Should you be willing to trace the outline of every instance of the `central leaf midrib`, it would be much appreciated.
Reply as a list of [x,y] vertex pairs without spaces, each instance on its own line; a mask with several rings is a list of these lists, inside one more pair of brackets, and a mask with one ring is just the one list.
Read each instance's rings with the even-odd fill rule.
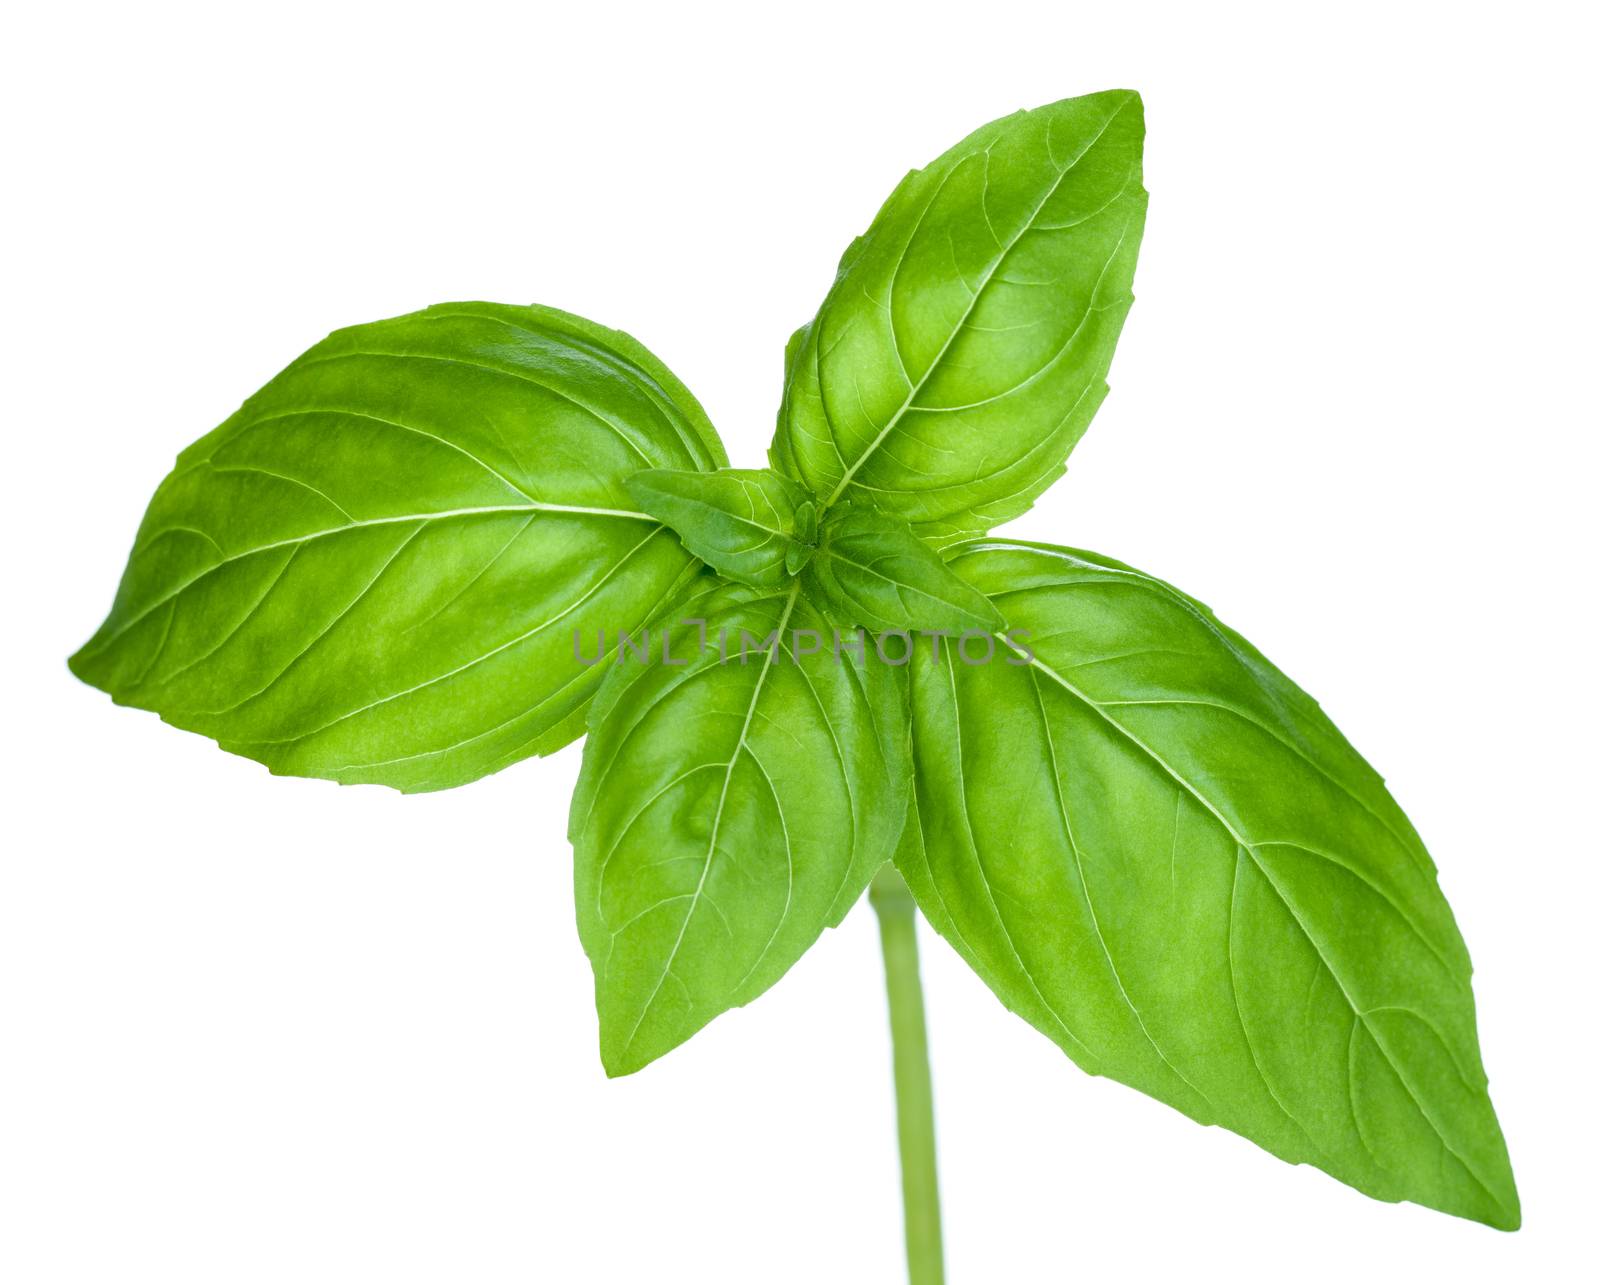
[[363,519],[251,547],[225,556],[141,609],[109,635],[84,648],[84,654],[93,654],[110,645],[151,614],[217,571],[247,558],[277,549],[301,546],[313,541],[365,528],[414,522],[422,523],[460,517],[475,517],[514,513],[547,512],[624,518],[661,524],[653,515],[631,511],[533,501],[529,503],[473,507]]
[[630,1050],[674,963],[695,913],[699,906],[714,858],[720,827],[735,766],[746,747],[746,740],[768,675],[781,648],[782,633],[796,603],[800,585],[797,581],[791,588],[776,625],[774,645],[767,653],[751,695],[737,741],[725,768],[723,781],[709,836],[707,850],[700,877],[674,943],[668,952],[657,981],[646,1000],[621,1050],[623,1056]]
[[[788,538],[788,532],[777,526],[770,526],[753,517],[745,517],[705,501],[691,501],[706,512],[724,517],[732,522],[755,529],[768,535]],[[686,534],[674,527],[673,529],[682,537]]]
[[1129,729],[1105,711],[1103,707],[1036,656],[1030,657],[1007,638],[1002,638],[1010,648],[1057,684],[1062,690],[1098,715],[1117,733],[1146,756],[1210,814],[1242,850],[1249,853],[1251,859],[1322,965],[1333,979],[1355,1018],[1362,1024],[1417,1110],[1441,1144],[1496,1206],[1504,1208],[1502,1203],[1472,1164],[1453,1147],[1411,1086],[1378,1030],[1366,1020],[1366,1012],[1353,999],[1345,982],[1259,856],[1254,844],[1243,837],[1205,795]]
[[[1097,132],[1059,174],[1028,215],[1021,227],[1004,246],[984,275],[965,308],[936,354],[889,420],[846,471],[825,503],[832,506],[865,463],[914,404],[916,398],[937,369],[975,310],[984,293],[1010,254],[1030,230],[1068,175],[1099,141],[1133,98],[1122,100],[1107,117]],[[920,218],[901,254],[901,263],[921,222]],[[891,344],[898,356],[898,347],[891,332]],[[891,291],[890,308],[894,305]]]

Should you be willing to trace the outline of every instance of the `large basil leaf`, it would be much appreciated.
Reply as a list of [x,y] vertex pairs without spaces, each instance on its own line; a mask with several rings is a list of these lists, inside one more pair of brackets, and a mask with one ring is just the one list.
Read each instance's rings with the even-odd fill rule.
[[982,542],[957,549],[951,564],[1031,636],[1012,658],[1033,663],[963,667],[947,648],[937,664],[922,650],[911,671],[919,827],[896,857],[923,910],[1005,1002],[1048,1035],[1085,1069],[1115,1077],[1206,1122],[1223,1124],[1289,1161],[1311,1163],[1376,1198],[1410,1200],[1507,1229],[1519,1224],[1518,1198],[1478,1052],[1468,956],[1422,843],[1379,779],[1310,699],[1205,608],[1163,583],[1106,559],[1052,547]]
[[576,660],[575,632],[592,651],[597,634],[639,625],[696,567],[676,538],[630,502],[623,479],[643,467],[713,469],[726,460],[702,409],[663,366],[630,337],[548,308],[455,304],[335,333],[294,362],[218,428],[185,450],[149,505],[109,618],[70,663],[83,680],[284,773],[425,790],[461,784],[531,754],[550,752],[582,732],[584,709],[603,673]]
[[729,578],[755,586],[776,587],[787,582],[790,564],[799,562],[815,536],[815,504],[795,482],[771,470],[727,469],[707,473],[691,470],[646,470],[629,477],[626,484],[638,507],[672,526],[690,552]]
[[569,823],[576,854],[576,902],[581,939],[594,967],[602,1061],[610,1075],[631,1073],[687,1039],[715,1016],[764,992],[850,907],[893,850],[902,825],[909,775],[900,671],[834,646],[830,628],[798,593],[715,583],[672,614],[705,621],[706,646],[697,650],[699,626],[667,624],[678,665],[630,660],[616,669],[597,702]]
[[915,536],[903,520],[870,507],[847,505],[834,509],[821,529],[818,549],[806,573],[806,584],[835,619],[872,630],[966,631],[991,629],[1002,622],[987,598],[958,577],[931,547]]
[[1116,91],[1063,101],[991,123],[900,184],[865,234],[849,248],[817,317],[790,342],[785,392],[772,454],[774,466],[798,478],[826,502],[862,498],[911,520],[925,537],[941,542],[980,531],[1025,511],[1056,476],[1104,396],[1106,375],[1126,311],[1147,201],[1141,184],[1142,106],[1136,93]]

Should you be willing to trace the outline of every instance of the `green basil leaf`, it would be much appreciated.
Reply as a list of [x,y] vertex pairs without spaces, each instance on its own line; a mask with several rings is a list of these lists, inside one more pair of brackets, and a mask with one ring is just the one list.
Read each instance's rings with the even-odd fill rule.
[[896,855],[921,907],[1004,1002],[1052,1038],[1086,1070],[1115,1077],[1205,1122],[1224,1125],[1289,1161],[1310,1163],[1380,1200],[1406,1199],[1506,1229],[1519,1225],[1517,1192],[1479,1058],[1468,956],[1425,849],[1382,782],[1307,696],[1203,606],[1153,578],[1088,553],[992,541],[961,546],[951,564],[1001,605],[1020,642],[1007,663],[965,667],[947,648],[937,663],[921,648],[911,671],[919,830]]
[[550,308],[455,304],[337,332],[299,358],[218,428],[185,450],[149,505],[109,618],[70,663],[79,678],[283,773],[425,790],[462,784],[531,754],[547,753],[581,734],[585,707],[604,671],[577,660],[574,639],[639,624],[696,569],[674,535],[631,504],[623,479],[643,467],[714,469],[726,460],[704,412],[678,381],[632,338]]
[[657,650],[648,664],[631,657],[615,670],[598,702],[571,811],[579,933],[593,965],[603,1064],[612,1076],[633,1072],[689,1038],[716,1015],[761,995],[802,955],[826,926],[837,924],[893,850],[901,828],[910,777],[901,672],[847,650],[834,651],[831,631],[794,585],[779,592],[715,583],[680,608],[687,623],[669,631],[670,662]]
[[805,544],[796,541],[790,543],[785,555],[784,566],[785,572],[790,576],[797,575],[815,554],[815,545]]
[[1064,101],[990,123],[899,185],[864,236],[852,245],[815,320],[789,341],[784,399],[771,460],[827,502],[865,498],[908,519],[924,536],[942,543],[1019,515],[1059,474],[1106,392],[1105,378],[1127,309],[1146,205],[1142,181],[1143,106],[1134,92],[1114,91]]
[[805,583],[834,619],[873,630],[987,631],[1002,624],[1000,615],[987,598],[956,575],[932,548],[915,536],[903,520],[869,507],[849,505],[834,509],[823,524],[816,556],[810,561]]
[[818,536],[819,522],[817,507],[813,500],[807,498],[798,505],[796,512],[796,538],[805,545],[814,545]]
[[727,577],[756,587],[778,587],[787,580],[786,561],[802,536],[800,508],[815,512],[805,492],[793,481],[771,470],[726,469],[711,473],[689,470],[646,470],[628,477],[626,489],[640,508],[673,527],[689,551]]

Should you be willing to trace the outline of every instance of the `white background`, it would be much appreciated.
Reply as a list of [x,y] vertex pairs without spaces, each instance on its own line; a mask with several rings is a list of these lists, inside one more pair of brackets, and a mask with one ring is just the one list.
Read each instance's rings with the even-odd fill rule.
[[284,4],[39,6],[8,18],[3,45],[5,564],[4,872],[0,895],[0,1278],[8,1282],[895,1282],[902,1270],[886,1027],[873,921],[862,908],[767,995],[632,1079],[607,1083],[598,1064],[588,968],[575,937],[564,816],[579,749],[434,797],[281,779],[74,683],[63,664],[106,609],[143,505],[177,452],[328,329],[458,298],[549,302],[636,333],[698,392],[739,465],[761,463],[777,403],[783,339],[816,308],[842,251],[901,175],[990,118],[1067,95],[1131,85],[1147,100],[1150,223],[1110,397],[1062,480],[1013,532],[1099,550],[1172,580],[1208,602],[1309,689],[1380,769],[1429,842],[1475,960],[1484,1056],[1522,1190],[1526,1229],[1510,1236],[1412,1206],[1385,1206],[1076,1068],[998,1004],[943,944],[924,935],[951,1277],[961,1283],[1120,1280],[1569,1280],[1593,1270],[1594,1134],[1596,261],[1594,42],[1574,7],[1145,6],[1071,5],[652,7]]

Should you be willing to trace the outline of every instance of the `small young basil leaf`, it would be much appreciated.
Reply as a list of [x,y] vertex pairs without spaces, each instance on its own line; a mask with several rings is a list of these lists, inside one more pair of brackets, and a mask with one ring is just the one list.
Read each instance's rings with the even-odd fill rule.
[[811,499],[805,499],[796,509],[796,538],[803,544],[814,545],[818,535],[818,516],[816,504]]
[[832,631],[800,594],[798,583],[777,592],[715,582],[680,607],[685,623],[669,630],[670,662],[655,637],[652,664],[630,657],[604,689],[604,711],[587,740],[569,825],[576,856],[575,888],[580,936],[594,968],[602,1061],[611,1076],[632,1073],[687,1039],[721,1012],[755,998],[782,976],[827,926],[837,924],[893,850],[902,827],[910,774],[901,672],[833,645]]
[[902,519],[863,505],[845,505],[832,510],[823,524],[816,556],[810,562],[804,582],[834,620],[875,630],[992,630],[1003,624],[998,612],[987,598],[962,580]]
[[641,623],[697,569],[673,534],[633,506],[623,480],[641,467],[713,469],[726,461],[713,429],[687,390],[634,339],[553,309],[464,302],[337,332],[304,354],[218,428],[185,450],[149,505],[109,618],[69,663],[80,679],[280,772],[424,791],[462,784],[532,754],[548,753],[581,734],[585,707],[605,670],[579,662],[574,643]]
[[943,544],[1019,515],[1065,469],[1065,461],[1106,393],[1106,373],[1126,313],[1147,201],[1141,182],[1143,116],[1137,94],[1115,91],[1071,99],[992,122],[900,183],[863,238],[852,245],[816,318],[790,341],[783,403],[770,458],[829,504],[861,496],[910,520],[922,536]]
[[757,587],[778,587],[787,579],[786,560],[800,532],[799,510],[803,505],[814,511],[804,491],[793,481],[771,470],[722,469],[714,473],[685,470],[647,470],[629,476],[625,485],[638,507],[672,527],[690,552],[729,579]]
[[896,858],[923,911],[1000,997],[1090,1071],[1119,1079],[1205,1123],[1222,1124],[1288,1161],[1310,1163],[1375,1198],[1416,1202],[1508,1230],[1519,1225],[1518,1195],[1479,1056],[1468,955],[1423,844],[1382,783],[1310,698],[1200,604],[1161,582],[1101,557],[1052,547],[985,541],[957,548],[951,564],[990,596],[1004,595],[1012,655],[978,667],[921,646],[911,668],[918,826]]

